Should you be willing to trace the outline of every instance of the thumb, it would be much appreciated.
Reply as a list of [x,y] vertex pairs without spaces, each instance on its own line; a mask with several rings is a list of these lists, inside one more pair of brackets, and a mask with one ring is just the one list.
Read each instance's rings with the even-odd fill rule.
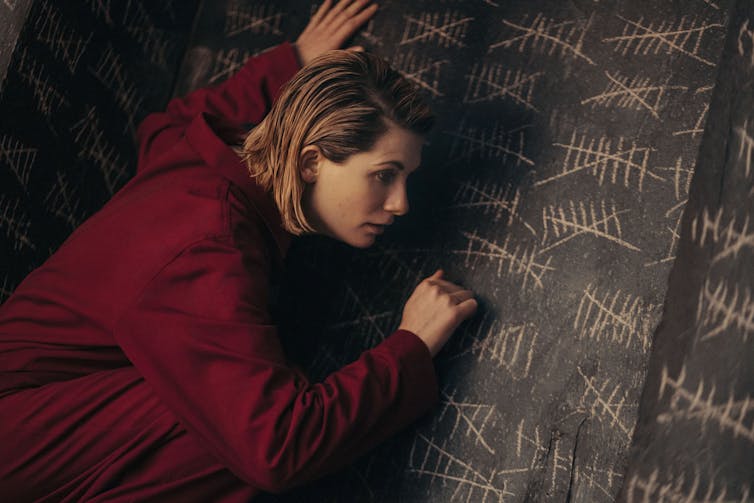
[[443,276],[444,272],[441,268],[439,269],[437,269],[430,277],[430,279],[439,279]]

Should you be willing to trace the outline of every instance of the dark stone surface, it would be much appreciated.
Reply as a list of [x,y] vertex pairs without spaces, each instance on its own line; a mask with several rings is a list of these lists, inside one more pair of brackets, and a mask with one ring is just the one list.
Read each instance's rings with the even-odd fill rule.
[[[148,112],[163,108],[172,92],[175,78],[198,2],[148,2],[136,0],[69,2],[2,0],[0,4],[0,21],[16,27],[17,40],[9,41],[7,47],[13,47],[4,81],[0,85],[0,129],[0,302],[5,299],[25,276],[44,261],[79,224],[103,205],[134,174],[136,161],[135,128]],[[28,9],[25,25],[19,26],[19,13],[23,6]]]
[[[443,400],[436,410],[344,471],[283,496],[270,496],[262,501],[613,501],[622,484],[654,329],[660,319],[669,269],[675,256],[680,223],[725,34],[726,2],[683,2],[382,2],[380,12],[354,41],[379,54],[423,88],[441,118],[410,187],[412,211],[371,250],[359,251],[319,238],[301,239],[292,249],[278,316],[288,353],[318,379],[349,362],[390,333],[400,323],[400,308],[419,280],[441,265],[451,278],[474,289],[484,304],[480,314],[461,328],[437,359]],[[183,91],[217,81],[238,67],[247,56],[301,32],[310,11],[297,2],[227,2],[202,12],[182,75]]]
[[732,14],[725,48],[683,220],[679,252],[671,273],[663,319],[656,333],[645,389],[642,396],[639,421],[621,500],[630,502],[649,501],[754,501],[754,313],[754,169],[752,165],[754,135],[754,4],[740,0]]
[[[657,467],[658,482],[686,494],[696,472],[684,462],[699,458],[699,470],[719,466],[732,474],[714,483],[736,499],[748,464],[717,463],[725,453],[752,447],[743,433],[751,430],[751,333],[708,334],[726,320],[733,333],[736,321],[725,313],[751,313],[751,246],[716,261],[707,284],[707,262],[732,242],[728,226],[742,233],[744,213],[723,213],[718,233],[704,233],[704,255],[681,248],[692,261],[670,288],[681,301],[668,327],[678,328],[684,316],[694,323],[694,339],[657,334],[657,354],[653,358],[631,470],[624,476],[655,329],[661,317],[671,268],[681,236],[689,236],[690,215],[681,220],[695,166],[743,167],[736,130],[754,131],[747,120],[751,102],[741,90],[750,77],[740,61],[751,57],[750,21],[732,83],[718,84],[712,109],[725,112],[715,140],[709,130],[696,163],[726,31],[729,2],[722,0],[465,2],[458,0],[403,2],[384,0],[377,15],[353,41],[381,55],[422,88],[441,118],[425,152],[422,169],[409,181],[412,209],[373,249],[360,251],[317,237],[301,238],[290,251],[288,275],[276,313],[287,352],[318,380],[349,362],[398,327],[401,307],[419,281],[441,265],[450,278],[474,289],[483,305],[477,317],[464,324],[437,359],[443,401],[436,410],[347,469],[285,495],[263,497],[260,501],[614,501],[626,479],[629,498],[655,500],[662,488],[644,490]],[[148,112],[163,108],[172,89],[178,94],[228,78],[249,56],[301,32],[315,6],[306,1],[203,1],[174,87],[196,3],[115,1],[71,3],[34,2],[0,92],[0,301],[130,177],[135,167],[134,127]],[[694,392],[703,379],[703,397],[725,406],[729,396],[745,413],[737,430],[683,401],[682,388]],[[751,209],[750,177],[694,181],[697,191],[747,187],[739,201],[702,197],[714,219],[718,207]],[[733,309],[703,307],[695,322],[700,288]],[[686,435],[697,435],[705,442],[681,450]],[[665,442],[680,447],[663,458]],[[737,337],[742,344],[714,348]]]

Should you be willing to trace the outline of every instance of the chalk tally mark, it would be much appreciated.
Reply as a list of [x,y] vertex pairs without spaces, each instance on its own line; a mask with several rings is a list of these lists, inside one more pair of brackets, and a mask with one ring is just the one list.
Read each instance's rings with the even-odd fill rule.
[[283,16],[282,11],[276,10],[274,3],[264,4],[257,4],[249,6],[247,2],[236,0],[230,0],[226,14],[225,25],[225,35],[228,37],[237,35],[243,32],[249,31],[255,34],[266,34],[283,35],[281,28],[281,24]]
[[627,349],[632,346],[637,347],[643,354],[649,351],[652,325],[656,318],[658,306],[644,304],[640,297],[625,293],[618,289],[612,292],[599,293],[596,286],[588,285],[583,294],[577,310],[573,325],[574,330],[578,332],[579,338],[595,342],[604,339]]
[[469,125],[463,119],[455,131],[445,131],[444,133],[452,137],[453,141],[450,151],[448,165],[461,159],[472,160],[474,156],[484,159],[497,159],[505,163],[511,162],[517,167],[534,165],[534,161],[525,154],[525,130],[529,125],[522,126],[508,131],[498,122],[487,128],[479,128],[474,125]]
[[[518,473],[526,473],[530,471],[541,471],[549,475],[549,489],[554,492],[559,479],[570,477],[572,462],[572,450],[561,448],[562,439],[558,432],[551,431],[549,436],[542,436],[539,425],[535,425],[533,434],[525,432],[525,420],[521,418],[516,431],[516,455],[518,460],[527,459],[525,466],[501,470],[499,473],[503,475],[510,475]],[[563,452],[567,453],[564,457]]]
[[208,83],[213,84],[224,81],[239,71],[251,54],[249,50],[242,50],[238,48],[233,48],[226,50],[221,50],[216,54],[210,79]]
[[474,63],[470,73],[466,75],[467,85],[463,99],[463,103],[472,104],[506,98],[510,99],[529,110],[538,111],[533,102],[534,90],[536,81],[544,72],[526,72],[520,69],[513,69],[505,65],[485,62],[485,63]]
[[461,337],[460,342],[465,349],[450,356],[448,360],[458,358],[468,354],[476,355],[478,361],[488,361],[507,372],[514,381],[529,377],[538,335],[536,327],[529,323],[514,325],[503,324],[498,320],[490,320],[488,315],[482,322],[476,325],[475,329],[467,329]]
[[516,495],[506,489],[505,483],[496,482],[497,470],[493,468],[489,475],[485,475],[471,464],[450,451],[447,446],[448,439],[444,439],[440,445],[435,440],[420,433],[414,438],[409,455],[409,472],[428,478],[431,483],[438,479],[445,485],[454,485],[455,489],[448,501],[503,502],[506,497]]
[[532,285],[540,288],[544,287],[542,280],[546,272],[555,270],[550,264],[552,257],[548,257],[544,263],[537,261],[538,253],[536,246],[528,247],[511,243],[511,235],[507,234],[502,244],[479,236],[476,232],[463,232],[463,236],[467,239],[467,248],[463,250],[450,250],[450,253],[464,255],[466,267],[475,267],[481,258],[497,264],[497,276],[501,277],[504,272],[522,277],[522,290]]
[[109,90],[113,93],[117,104],[126,115],[127,120],[126,127],[135,138],[137,116],[142,108],[143,99],[135,85],[130,79],[125,70],[119,55],[115,51],[109,43],[102,54],[96,67],[90,70],[95,77]]
[[754,225],[750,225],[750,215],[745,215],[742,221],[738,215],[733,215],[724,220],[725,209],[721,207],[711,214],[708,208],[704,207],[701,212],[692,219],[691,226],[691,240],[703,248],[708,243],[716,245],[715,253],[711,260],[712,265],[724,259],[730,258],[737,259],[739,254],[747,250],[754,251]]
[[373,18],[368,21],[366,26],[360,29],[358,36],[364,39],[373,46],[383,46],[383,41],[376,33],[374,18]]
[[416,16],[404,16],[404,30],[399,45],[405,45],[420,42],[435,42],[440,48],[461,47],[465,46],[463,41],[467,33],[469,24],[475,18],[464,16],[458,12],[446,11],[444,13],[434,12],[424,12]]
[[612,430],[619,432],[627,444],[630,440],[634,427],[632,420],[634,413],[629,410],[636,408],[637,404],[628,402],[626,395],[621,389],[620,384],[612,385],[610,379],[604,379],[601,383],[595,376],[587,376],[580,367],[576,367],[578,372],[584,380],[585,388],[580,400],[579,405]]
[[740,28],[737,39],[737,51],[740,56],[748,60],[749,66],[754,66],[754,30],[749,29],[749,18],[745,19]]
[[612,467],[610,461],[600,459],[600,452],[595,452],[589,463],[577,463],[574,467],[574,485],[584,487],[593,490],[591,496],[599,494],[605,497],[605,501],[612,502],[616,499],[616,493],[620,487],[623,477],[623,473],[615,471]]
[[436,419],[437,423],[442,421],[446,415],[452,417],[453,423],[448,436],[462,435],[467,438],[472,437],[475,446],[480,446],[491,454],[495,454],[495,450],[485,437],[485,428],[488,432],[496,423],[497,416],[495,405],[469,402],[456,397],[457,392],[449,393],[445,390],[441,390],[440,402],[441,410]]
[[555,142],[553,145],[565,150],[561,173],[534,182],[532,187],[539,187],[577,173],[584,172],[588,173],[595,177],[601,187],[607,181],[613,184],[619,184],[629,189],[634,183],[639,192],[643,191],[644,182],[647,177],[659,181],[665,180],[650,170],[648,166],[651,152],[655,149],[648,147],[638,147],[634,141],[620,137],[616,140],[603,135],[598,138],[590,138],[585,134],[579,135],[574,131],[568,143]]
[[604,71],[608,81],[607,88],[601,93],[581,101],[582,105],[590,104],[594,106],[598,105],[606,107],[615,106],[621,108],[636,110],[646,110],[655,118],[661,121],[659,114],[663,99],[668,91],[675,90],[688,90],[686,86],[669,85],[666,83],[658,85],[652,85],[649,77],[643,78],[637,75],[633,77],[622,76],[618,73],[612,74],[608,71]]
[[[700,135],[704,132],[703,125],[709,110],[710,101],[706,99],[703,104],[701,112],[698,114],[694,125],[691,129],[681,130],[673,132],[673,136],[687,135],[691,135],[692,139],[696,137],[696,135]],[[710,92],[713,88],[713,86],[703,86],[696,90],[694,94],[697,95],[703,93]]]
[[696,422],[704,435],[710,427],[715,427],[719,432],[723,432],[754,444],[754,397],[747,395],[741,398],[735,398],[730,391],[727,397],[720,399],[715,396],[718,392],[714,383],[705,386],[704,378],[700,377],[695,389],[693,384],[689,385],[686,381],[688,377],[685,364],[681,369],[678,376],[674,378],[669,375],[667,368],[663,366],[659,391],[659,399],[663,398],[666,392],[670,395],[669,410],[658,415],[657,422],[661,424],[671,424],[680,420]]
[[53,114],[59,110],[62,106],[69,106],[68,100],[51,84],[42,66],[38,64],[36,60],[32,60],[27,50],[22,48],[17,70],[20,77],[31,89],[36,99],[34,100],[37,108],[47,119],[51,119]]
[[638,247],[624,240],[622,236],[622,229],[619,216],[630,210],[617,211],[614,201],[609,203],[604,200],[600,200],[597,207],[592,200],[585,204],[582,200],[577,203],[569,199],[567,207],[551,205],[544,207],[542,216],[544,232],[542,239],[543,248],[538,251],[540,255],[566,243],[576,237],[585,235],[607,240],[632,251],[641,251]]
[[440,90],[440,84],[442,80],[441,72],[444,65],[448,64],[448,60],[438,60],[434,61],[422,56],[418,56],[413,53],[401,53],[396,55],[391,61],[392,66],[407,79],[426,91],[436,98],[443,96],[443,94]]
[[483,183],[479,180],[474,182],[463,182],[459,186],[449,210],[467,209],[480,210],[485,217],[492,217],[492,221],[498,222],[503,218],[505,226],[510,226],[516,221],[520,221],[529,232],[536,238],[537,234],[535,229],[520,216],[519,207],[521,203],[521,190],[510,185],[501,185],[494,182]]
[[675,22],[665,20],[645,22],[643,17],[634,20],[618,15],[617,17],[625,23],[622,34],[618,36],[604,38],[603,42],[614,43],[616,51],[624,55],[637,55],[660,54],[661,50],[666,54],[677,53],[682,54],[713,68],[717,64],[703,56],[701,49],[707,46],[703,41],[704,35],[713,30],[724,30],[724,24],[702,22],[683,16],[679,21]]
[[674,195],[677,202],[666,211],[664,216],[669,219],[675,215],[673,222],[673,227],[665,227],[671,237],[665,256],[655,261],[647,262],[644,267],[649,267],[666,263],[671,262],[675,259],[677,250],[680,240],[680,232],[683,216],[683,211],[687,203],[688,192],[690,187],[690,183],[695,170],[693,165],[689,166],[685,166],[683,162],[683,158],[679,156],[673,166],[663,167],[658,167],[657,171],[667,171],[670,176],[666,179],[673,184]]
[[19,252],[26,248],[33,250],[37,248],[29,237],[29,231],[31,223],[30,219],[23,209],[20,199],[10,200],[4,195],[0,195],[0,227],[5,229],[5,233],[9,240],[13,242],[13,250]]
[[512,35],[489,46],[488,53],[498,48],[514,48],[523,53],[528,50],[543,54],[551,55],[556,54],[564,58],[573,58],[585,61],[592,65],[597,64],[584,53],[583,41],[592,23],[594,13],[586,19],[559,21],[547,17],[539,13],[530,21],[526,15],[520,22],[514,22],[506,19],[502,20],[503,24],[512,31]]
[[684,502],[705,503],[715,503],[730,502],[747,503],[751,501],[749,488],[745,487],[740,490],[740,497],[729,494],[728,484],[711,477],[701,477],[700,470],[694,465],[694,474],[691,478],[685,473],[678,475],[666,472],[669,468],[665,466],[662,473],[656,466],[648,476],[642,476],[637,473],[631,476],[626,482],[627,492],[626,490],[627,503],[680,503]]
[[111,0],[86,0],[86,4],[88,5],[90,10],[95,16],[100,17],[104,20],[106,24],[112,26],[113,24],[111,4]]
[[31,170],[35,161],[38,149],[25,146],[19,141],[9,136],[3,135],[0,139],[0,162],[7,165],[25,191],[28,187]]
[[746,119],[743,124],[734,128],[739,147],[738,154],[738,161],[743,161],[744,176],[748,178],[750,174],[751,170],[752,151],[754,148],[754,138],[749,134],[748,123],[748,119]]
[[83,220],[83,217],[79,208],[80,200],[74,196],[73,190],[68,181],[66,176],[61,172],[57,172],[57,181],[51,188],[45,198],[45,203],[52,211],[53,215],[67,223],[72,230],[78,227]]
[[70,73],[74,74],[81,57],[92,37],[92,33],[85,39],[78,34],[73,28],[66,26],[60,14],[47,2],[43,1],[40,7],[40,11],[34,28],[36,33],[37,40],[45,42],[51,49],[56,58],[65,63]]
[[696,319],[699,329],[707,329],[700,337],[701,342],[725,333],[731,335],[740,336],[746,342],[750,332],[754,332],[754,301],[750,290],[745,286],[740,288],[736,283],[731,288],[725,280],[720,280],[714,286],[708,277],[698,297]]
[[125,9],[123,24],[126,30],[141,47],[144,54],[148,56],[151,62],[161,68],[167,69],[169,53],[172,50],[173,44],[164,31],[157,28],[153,20],[150,16],[145,7],[139,0],[128,0]]
[[75,142],[79,147],[79,158],[92,160],[102,173],[104,182],[108,192],[112,195],[127,177],[127,167],[113,145],[106,139],[94,107],[89,107],[86,114],[70,128]]

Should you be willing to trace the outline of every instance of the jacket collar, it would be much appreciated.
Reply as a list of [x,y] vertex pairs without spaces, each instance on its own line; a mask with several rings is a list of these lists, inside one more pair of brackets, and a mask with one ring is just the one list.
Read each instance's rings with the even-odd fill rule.
[[286,255],[292,236],[282,225],[282,218],[272,195],[262,189],[249,174],[247,167],[242,160],[225,141],[235,142],[242,139],[240,128],[217,117],[204,112],[196,116],[186,130],[186,139],[192,147],[210,167],[232,182],[240,188],[253,206],[261,216],[264,223],[273,237],[279,251],[281,260]]

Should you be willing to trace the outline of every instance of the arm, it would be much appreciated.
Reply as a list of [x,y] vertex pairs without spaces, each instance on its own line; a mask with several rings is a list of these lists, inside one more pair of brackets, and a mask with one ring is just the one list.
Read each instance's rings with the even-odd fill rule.
[[[285,42],[255,57],[250,58],[237,74],[217,86],[197,90],[184,97],[175,98],[170,101],[165,112],[154,113],[146,117],[137,130],[137,141],[139,145],[138,170],[142,169],[151,152],[160,152],[169,147],[179,139],[187,123],[199,113],[206,112],[221,117],[232,124],[259,123],[266,114],[278,96],[280,89],[293,75],[296,71],[324,52],[341,47],[377,10],[377,4],[368,5],[371,0],[342,0],[335,5],[329,0],[324,1],[294,44]],[[363,50],[360,46],[349,49]]]
[[266,265],[263,253],[249,252],[244,256],[230,244],[216,238],[199,241],[173,260],[156,276],[133,307],[123,314],[115,330],[115,339],[155,392],[177,416],[188,431],[238,477],[266,491],[278,492],[340,469],[426,412],[438,399],[438,385],[428,346],[410,331],[399,330],[320,383],[311,383],[302,373],[287,365],[274,326],[270,325],[266,309]]
[[139,154],[138,165],[140,170],[152,152],[161,152],[177,141],[192,118],[204,111],[220,117],[233,124],[254,123],[260,122],[278,96],[281,88],[294,74],[300,67],[296,52],[292,44],[285,42],[254,57],[249,58],[241,69],[226,81],[216,86],[196,90],[184,97],[178,97],[171,99],[164,112],[153,113],[147,116],[137,129],[137,141],[139,145]]

